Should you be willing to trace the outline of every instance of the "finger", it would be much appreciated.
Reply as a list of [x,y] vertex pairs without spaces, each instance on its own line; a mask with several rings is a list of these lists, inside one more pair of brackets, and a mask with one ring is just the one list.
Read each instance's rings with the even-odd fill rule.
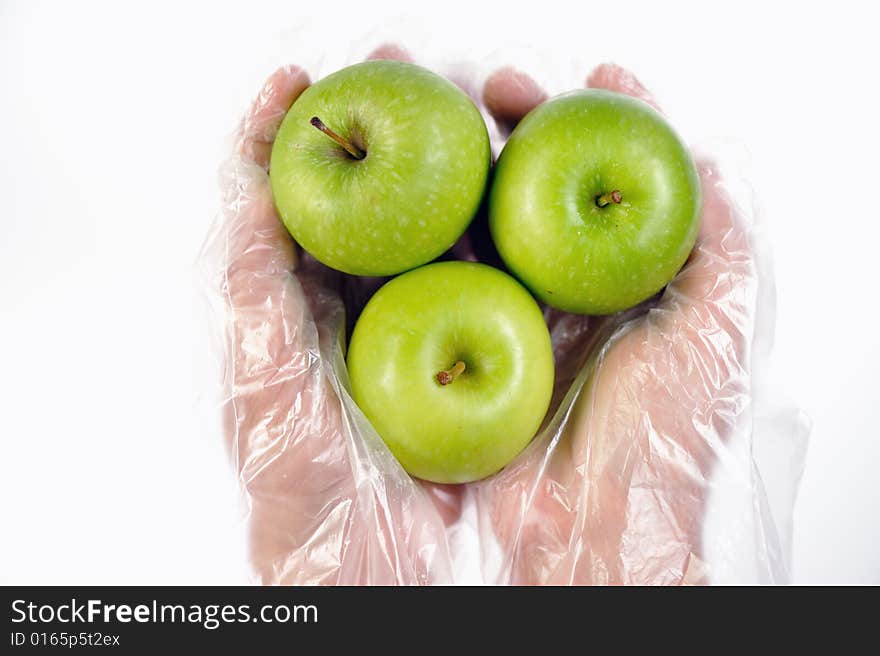
[[509,127],[513,127],[533,109],[547,99],[547,94],[539,84],[529,75],[510,67],[506,67],[493,72],[486,81],[483,90],[483,101],[489,111],[496,120]]
[[631,96],[642,100],[660,111],[660,107],[652,95],[636,77],[629,71],[615,64],[605,63],[595,68],[586,79],[586,87],[603,89]]
[[297,260],[296,245],[276,214],[267,176],[252,176],[239,172],[225,204],[228,215],[225,234],[224,254],[226,266],[225,285],[227,294],[237,301],[262,294],[263,290],[254,287],[255,280],[276,277],[293,269]]
[[284,116],[297,97],[310,85],[308,74],[298,66],[286,66],[279,69],[269,77],[260,93],[253,103],[244,120],[241,131],[240,152],[245,159],[264,168],[268,167],[272,142]]
[[707,159],[702,159],[696,162],[701,183],[703,203],[700,232],[698,242],[702,250],[710,252],[721,260],[741,252],[747,245],[744,223],[736,206],[725,189],[716,163]]
[[[249,295],[254,291],[249,288],[255,273],[273,275],[292,268],[295,262],[295,246],[276,214],[267,177],[240,169],[233,172],[234,178],[227,183],[228,195],[225,203],[228,214],[226,252],[228,292],[232,295]],[[309,84],[309,77],[300,67],[288,66],[279,69],[270,76],[246,115],[241,127],[239,151],[245,161],[244,167],[254,165],[267,168],[272,141],[284,115],[295,100]]]
[[247,498],[249,559],[260,581],[267,583],[298,582],[333,582],[334,568],[321,566],[300,548],[313,530],[345,531],[346,515],[340,508],[354,496],[347,450],[340,429],[343,424],[338,401],[318,365],[319,332],[302,286],[289,270],[293,262],[293,243],[275,214],[266,174],[251,164],[253,171],[242,170],[226,204],[232,214],[226,229],[227,267],[222,289],[228,311],[224,417],[227,444],[240,481]]
[[[664,296],[664,303],[668,306],[679,304],[685,309],[693,309],[710,304],[722,306],[726,311],[732,311],[743,300],[742,295],[754,275],[753,260],[744,220],[735,204],[726,191],[715,164],[708,161],[700,161],[698,165],[702,195],[701,227],[696,245],[687,264],[669,286]],[[734,312],[724,320],[725,328],[731,328],[730,319],[740,313]]]
[[381,45],[374,49],[371,53],[367,55],[366,60],[387,60],[398,61],[408,63],[413,63],[413,58],[407,50],[397,44],[389,43]]

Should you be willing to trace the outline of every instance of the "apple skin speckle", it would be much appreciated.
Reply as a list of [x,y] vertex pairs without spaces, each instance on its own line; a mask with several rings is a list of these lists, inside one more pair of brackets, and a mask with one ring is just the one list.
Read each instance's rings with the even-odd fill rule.
[[[571,92],[543,104],[526,117],[514,130],[499,158],[489,196],[489,224],[494,243],[507,268],[541,300],[553,307],[580,314],[608,314],[636,305],[661,290],[681,268],[693,248],[699,228],[701,206],[700,189],[696,167],[686,146],[660,114],[643,102],[612,92],[593,89]],[[598,207],[595,198],[620,190],[621,202]]]
[[[275,205],[283,222],[296,241],[322,263],[346,273],[371,276],[393,275],[436,259],[461,236],[478,210],[487,182],[491,156],[487,129],[476,106],[456,85],[422,67],[394,61],[370,61],[340,70],[312,85],[296,101],[283,120],[274,143],[270,166],[270,178]],[[357,161],[309,121],[316,117],[344,140],[358,134],[367,156]]]
[[[539,306],[525,288],[507,274],[484,264],[457,261],[434,263],[400,275],[384,285],[367,304],[354,329],[347,357],[353,398],[406,471],[419,478],[442,483],[463,483],[487,477],[504,467],[532,440],[547,412],[553,388],[554,364],[550,335]],[[453,379],[438,374],[451,370],[460,360],[466,367]]]

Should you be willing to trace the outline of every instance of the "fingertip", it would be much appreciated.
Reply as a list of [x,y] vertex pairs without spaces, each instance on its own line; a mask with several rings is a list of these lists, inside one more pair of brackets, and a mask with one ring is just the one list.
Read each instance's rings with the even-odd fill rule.
[[515,125],[532,110],[547,99],[547,94],[541,86],[528,74],[510,67],[504,67],[491,74],[484,84],[483,93],[483,101],[489,111],[496,120],[511,126]]
[[310,84],[309,74],[302,68],[295,65],[287,65],[278,69],[266,80],[261,91],[253,103],[242,125],[240,153],[247,159],[263,166],[268,164],[267,153],[284,116],[296,99]]
[[[285,65],[276,70],[266,81],[259,95],[252,105],[251,115],[256,126],[266,129],[273,128],[272,120],[279,115],[283,116],[301,93],[311,84],[308,73],[302,68],[296,65]],[[260,135],[265,141],[274,137],[274,132]],[[277,124],[273,126],[277,129]]]
[[279,89],[290,83],[298,83],[307,86],[310,82],[309,76],[305,69],[298,65],[294,64],[287,64],[278,68],[267,80],[267,85],[274,85]]
[[635,75],[628,70],[614,63],[603,63],[596,67],[588,76],[585,83],[587,87],[607,90],[631,96],[642,100],[659,111],[659,106],[651,94]]
[[397,61],[407,63],[413,63],[414,59],[406,49],[394,43],[384,43],[376,48],[367,55],[366,60],[384,60]]

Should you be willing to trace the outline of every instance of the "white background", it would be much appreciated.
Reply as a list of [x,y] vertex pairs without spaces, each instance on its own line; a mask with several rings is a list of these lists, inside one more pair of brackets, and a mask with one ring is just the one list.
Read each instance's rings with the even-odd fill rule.
[[738,152],[754,188],[774,248],[778,307],[773,369],[776,387],[811,415],[814,429],[795,515],[794,577],[797,582],[880,582],[880,493],[876,484],[880,446],[878,296],[878,52],[875,20],[854,1],[825,4],[622,2],[511,3],[505,9],[449,0],[413,14],[415,2],[308,3],[288,1],[231,5],[148,2],[138,6],[83,3],[0,2],[0,576],[4,583],[232,583],[244,580],[235,495],[207,399],[211,356],[195,264],[201,242],[219,206],[216,172],[239,117],[267,74],[280,64],[302,61],[315,74],[325,73],[376,45],[381,35],[398,34],[425,61],[477,61],[484,72],[508,59],[527,70],[542,71],[551,92],[609,59],[631,67],[656,94],[672,120],[691,143],[723,143]]

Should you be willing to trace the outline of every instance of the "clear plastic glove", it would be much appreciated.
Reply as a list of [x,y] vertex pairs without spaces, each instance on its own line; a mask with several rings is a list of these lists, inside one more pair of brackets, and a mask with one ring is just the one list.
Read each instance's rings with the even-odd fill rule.
[[[303,70],[289,66],[272,75],[242,124],[237,155],[224,170],[225,214],[208,241],[226,311],[224,403],[228,444],[245,499],[250,562],[261,583],[330,584],[418,584],[454,581],[450,533],[462,520],[462,507],[476,511],[483,578],[492,583],[602,584],[607,583],[676,584],[709,580],[700,540],[711,471],[726,443],[736,432],[750,403],[750,351],[754,329],[757,278],[746,228],[710,161],[699,163],[704,203],[699,241],[686,266],[659,297],[623,314],[599,319],[546,310],[557,365],[554,399],[542,429],[522,455],[496,476],[470,485],[444,486],[417,481],[406,475],[350,398],[344,362],[344,338],[367,299],[384,280],[352,278],[325,268],[296,247],[275,213],[266,170],[274,134],[287,109],[310,82]],[[496,153],[509,129],[547,96],[533,79],[510,68],[489,76],[477,101],[488,113]],[[603,64],[588,77],[587,85],[629,94],[655,104],[633,76],[619,67]],[[489,240],[484,217],[479,217],[449,256],[500,264]],[[384,46],[372,57],[409,59],[402,49]]]

